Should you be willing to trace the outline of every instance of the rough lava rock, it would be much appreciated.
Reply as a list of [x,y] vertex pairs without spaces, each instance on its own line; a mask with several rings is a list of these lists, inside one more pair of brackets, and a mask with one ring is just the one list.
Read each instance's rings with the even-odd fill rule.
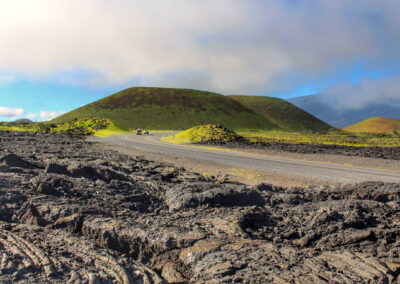
[[227,181],[212,180],[170,165],[102,150],[78,136],[32,133],[0,132],[0,283],[326,283],[399,283],[400,263],[400,185],[371,182],[333,187],[285,188],[264,184],[253,187]]

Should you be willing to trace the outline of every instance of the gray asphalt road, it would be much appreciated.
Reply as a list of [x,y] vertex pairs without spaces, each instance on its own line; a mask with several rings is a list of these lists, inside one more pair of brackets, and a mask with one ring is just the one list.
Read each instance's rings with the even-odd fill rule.
[[89,141],[118,145],[122,147],[132,147],[141,149],[152,152],[168,154],[186,158],[208,161],[231,167],[239,168],[254,169],[262,171],[277,172],[298,176],[316,178],[323,181],[346,182],[377,181],[392,182],[400,182],[400,172],[339,165],[328,164],[310,161],[296,160],[287,158],[273,157],[264,155],[245,153],[240,153],[201,148],[201,147],[186,145],[175,145],[159,141],[159,134],[155,136],[139,136],[131,135],[126,135],[112,136],[104,138],[90,137]]

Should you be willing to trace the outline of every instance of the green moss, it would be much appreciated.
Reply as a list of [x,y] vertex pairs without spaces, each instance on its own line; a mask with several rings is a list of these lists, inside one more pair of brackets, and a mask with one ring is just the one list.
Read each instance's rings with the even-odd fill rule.
[[12,123],[0,123],[0,131],[10,131],[41,132],[45,132],[66,133],[74,135],[92,135],[104,137],[107,136],[128,133],[128,130],[116,124],[109,119],[99,118],[90,118],[88,119],[75,119],[60,124],[48,123],[43,122],[30,124],[16,125]]
[[400,136],[396,134],[383,134],[361,133],[349,133],[351,132],[333,130],[323,133],[288,132],[242,132],[238,133],[252,142],[277,143],[300,144],[310,144],[314,145],[318,144],[325,145],[337,145],[363,147],[391,147],[400,146]]
[[57,125],[53,124],[50,125],[50,132],[67,133],[77,135],[88,135],[105,136],[114,135],[118,133],[125,133],[128,131],[122,127],[117,125],[109,119],[103,118],[91,118],[87,119],[74,119]]
[[43,123],[36,123],[22,124],[18,124],[11,122],[1,122],[0,125],[0,131],[13,131],[32,132],[45,132],[49,129],[48,128],[47,124]]
[[213,141],[220,141],[227,142],[231,141],[244,142],[247,140],[235,132],[230,130],[219,125],[201,125],[189,129],[172,136],[167,137],[162,139],[163,141],[171,143],[180,144],[193,143]]

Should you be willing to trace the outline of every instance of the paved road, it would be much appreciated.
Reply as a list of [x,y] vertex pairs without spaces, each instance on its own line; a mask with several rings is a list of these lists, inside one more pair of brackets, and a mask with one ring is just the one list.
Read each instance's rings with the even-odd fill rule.
[[240,153],[208,149],[200,147],[187,145],[175,145],[159,141],[159,135],[153,136],[138,136],[129,134],[129,135],[112,136],[104,138],[91,137],[90,141],[98,142],[116,145],[123,147],[133,147],[156,153],[162,153],[187,158],[197,159],[212,162],[231,167],[240,168],[254,169],[262,171],[277,172],[306,177],[317,178],[324,181],[347,182],[375,181],[394,182],[400,182],[400,172],[385,170],[372,169],[322,163],[310,161],[297,160],[293,159],[246,153]]

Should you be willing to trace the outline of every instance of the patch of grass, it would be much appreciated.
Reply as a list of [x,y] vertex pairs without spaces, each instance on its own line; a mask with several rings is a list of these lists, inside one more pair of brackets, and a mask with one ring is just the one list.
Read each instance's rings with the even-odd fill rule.
[[74,135],[92,135],[102,137],[127,133],[129,133],[129,131],[123,127],[119,126],[110,120],[102,118],[90,118],[88,119],[75,119],[64,123],[58,124],[42,122],[38,123],[21,124],[11,123],[3,122],[5,123],[0,123],[0,131],[13,131],[36,132],[45,132],[49,133],[53,132],[58,133],[66,133]]
[[99,137],[106,137],[114,135],[118,135],[130,133],[132,132],[128,131],[128,130],[116,125],[115,123],[111,122],[110,123],[105,129],[95,130],[94,134],[92,135]]
[[175,135],[169,136],[161,139],[162,141],[177,144],[183,144],[203,142],[214,141],[222,141],[226,142],[231,141],[247,141],[243,137],[228,129],[218,125],[200,125],[202,126],[197,126],[184,131],[179,133]]
[[286,131],[298,131],[296,132],[310,131],[317,132],[330,130],[335,128],[320,120],[308,113],[287,101],[279,98],[259,96],[251,96],[235,95],[228,97],[243,105],[245,107],[253,111],[259,115],[273,122],[279,128]]
[[103,118],[91,118],[87,119],[75,119],[58,125],[52,124],[49,125],[50,130],[49,132],[65,133],[83,135],[93,135],[101,137],[104,137],[112,135],[127,133],[127,129],[122,128],[124,127],[119,126],[109,119]]
[[0,131],[14,131],[33,132],[45,132],[48,128],[47,124],[43,123],[38,123],[20,124],[13,122],[0,122]]
[[238,102],[220,94],[204,91],[185,89],[159,88],[150,88],[138,87],[124,90],[120,92],[72,111],[54,119],[52,122],[59,124],[78,118],[102,117],[107,118],[127,129],[134,129],[139,128],[146,129],[169,130],[183,130],[197,125],[212,124],[221,124],[231,129],[238,130],[256,129],[261,130],[277,130],[281,129],[277,125],[266,118],[259,115],[245,107]]
[[400,146],[400,135],[396,134],[383,134],[361,133],[352,133],[344,131],[331,131],[323,133],[288,132],[256,132],[240,132],[238,133],[252,142],[275,143],[303,144],[337,145],[363,147],[389,147]]
[[344,128],[344,130],[352,132],[376,133],[400,133],[400,120],[398,119],[393,119],[381,117],[372,117],[372,118],[365,120],[353,125]]

